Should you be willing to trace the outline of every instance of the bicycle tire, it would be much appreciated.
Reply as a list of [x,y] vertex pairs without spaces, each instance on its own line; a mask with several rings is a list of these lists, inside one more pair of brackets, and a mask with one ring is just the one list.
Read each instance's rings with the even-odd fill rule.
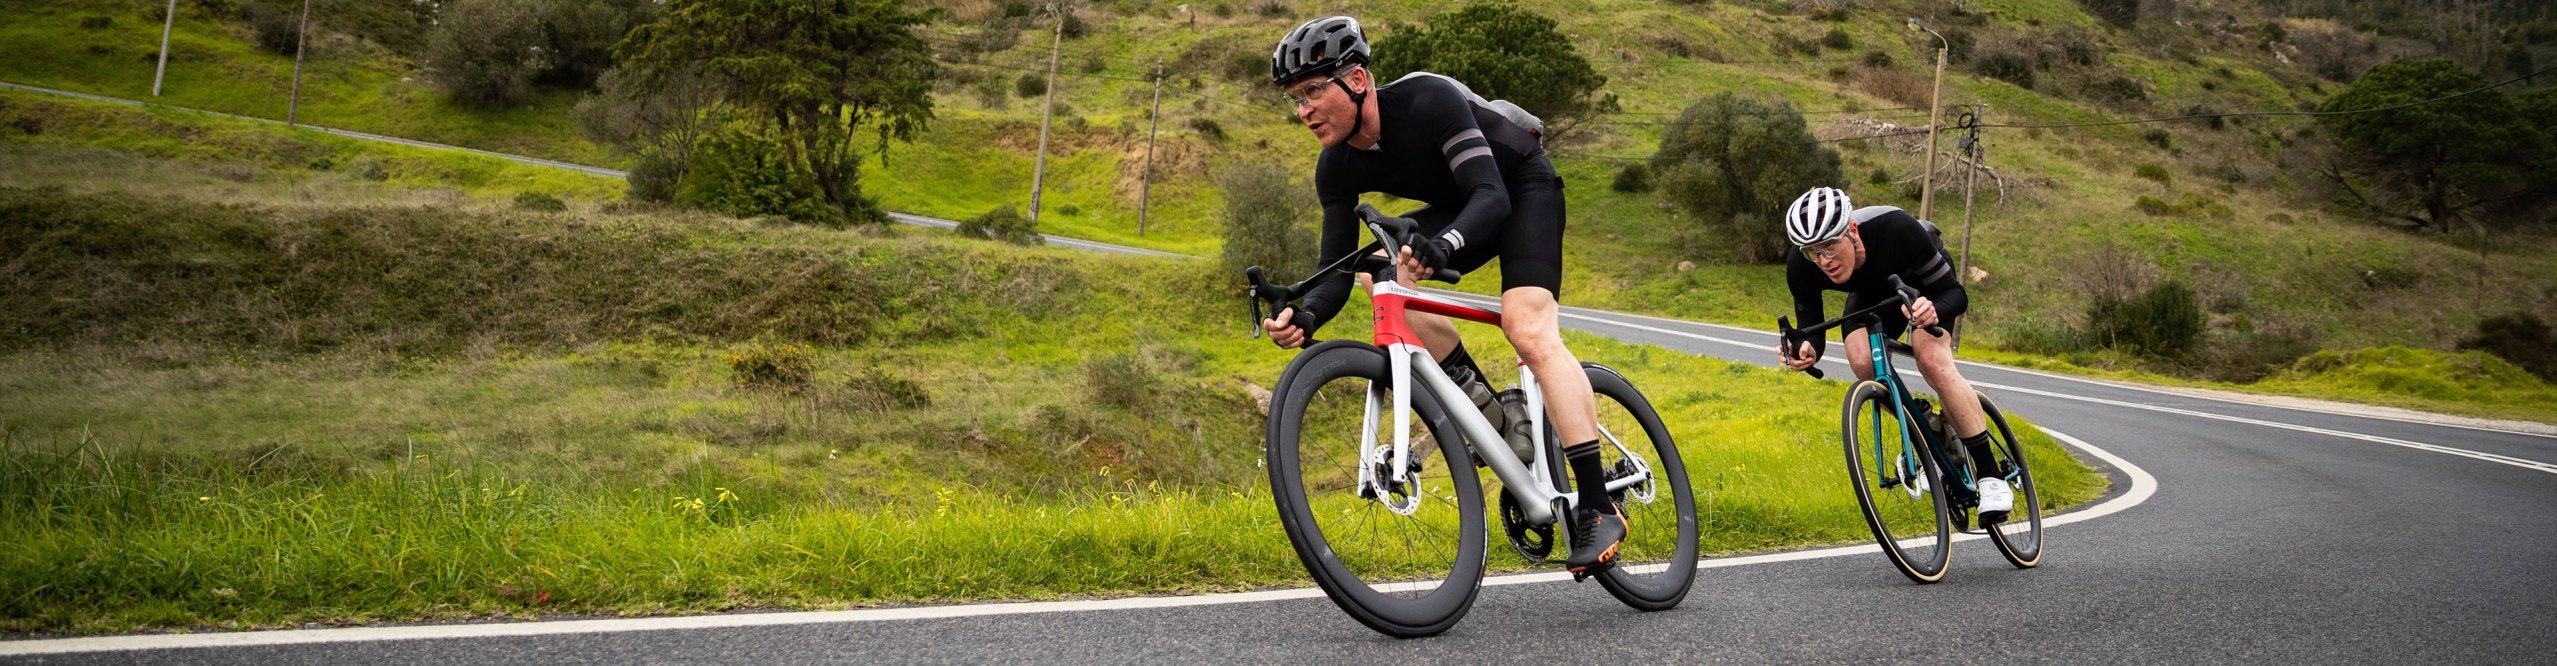
[[[1915,444],[1917,456],[1901,456],[1903,433],[1911,433],[1901,421],[1889,389],[1879,382],[1865,381],[1852,388],[1845,403],[1842,418],[1842,436],[1846,457],[1846,469],[1866,521],[1883,553],[1902,574],[1921,585],[1941,581],[1948,567],[1952,529],[1942,470],[1922,441]],[[1905,479],[1886,487],[1884,479],[1906,475],[1870,469],[1876,447],[1884,447],[1883,463],[1905,469],[1905,458],[1916,457],[1923,490],[1913,491]],[[1932,527],[1932,539],[1924,532]],[[1870,429],[1860,422],[1872,421]]]
[[[1680,604],[1692,588],[1698,565],[1699,525],[1691,482],[1672,436],[1644,395],[1619,373],[1596,363],[1583,363],[1598,403],[1598,423],[1605,428],[1602,435],[1616,438],[1650,467],[1653,485],[1632,487],[1610,494],[1628,519],[1628,537],[1620,548],[1618,562],[1600,574],[1599,581],[1612,596],[1628,606],[1645,612],[1667,610]],[[1632,470],[1613,442],[1602,442],[1601,463],[1614,479]],[[1667,499],[1668,516],[1656,510]],[[1668,530],[1660,529],[1663,521],[1670,523]]]
[[[2017,503],[2004,522],[1988,527],[1993,543],[2004,558],[2017,568],[2032,568],[2038,566],[2044,553],[2042,510],[2036,485],[2020,443],[2013,435],[2000,410],[1984,392],[1979,397],[1993,437],[1993,452],[2015,468],[2010,484],[2014,491]],[[2025,519],[2020,524],[2016,519],[2020,512]],[[1993,466],[1983,465],[1983,469],[1998,469]]]
[[[1403,639],[1441,634],[1465,616],[1478,595],[1486,568],[1487,538],[1480,482],[1462,436],[1449,427],[1444,403],[1424,387],[1413,392],[1411,403],[1420,427],[1428,430],[1439,454],[1425,463],[1419,484],[1427,494],[1412,516],[1403,516],[1355,493],[1358,408],[1350,408],[1351,425],[1340,429],[1329,411],[1317,415],[1316,432],[1309,441],[1307,417],[1328,385],[1340,384],[1362,399],[1369,386],[1390,383],[1390,363],[1384,351],[1362,342],[1337,339],[1308,349],[1291,362],[1274,393],[1266,435],[1266,463],[1281,522],[1301,562],[1329,599],[1354,619],[1380,633]],[[1391,524],[1405,552],[1379,553],[1394,548],[1394,538],[1379,538],[1378,524]],[[1390,428],[1391,408],[1388,402],[1378,428]],[[1344,466],[1349,469],[1350,488],[1337,487]],[[1391,443],[1391,432],[1379,432],[1380,443]],[[1325,517],[1342,519],[1327,528]],[[1348,466],[1331,459],[1348,456]],[[1414,548],[1430,549],[1415,556]]]

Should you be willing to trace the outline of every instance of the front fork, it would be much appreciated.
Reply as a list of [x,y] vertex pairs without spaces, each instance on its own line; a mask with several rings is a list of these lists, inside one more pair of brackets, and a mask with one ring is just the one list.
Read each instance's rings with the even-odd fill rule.
[[[1411,515],[1422,504],[1413,474],[1418,471],[1411,450],[1411,395],[1418,382],[1428,382],[1436,395],[1463,396],[1463,390],[1434,365],[1420,366],[1428,351],[1420,346],[1399,343],[1388,346],[1390,378],[1387,386],[1370,385],[1364,404],[1359,472],[1359,493],[1402,515]],[[1472,447],[1473,454],[1503,480],[1505,490],[1513,496],[1531,526],[1553,524],[1558,512],[1578,498],[1561,482],[1553,455],[1539,455],[1533,463],[1522,462],[1503,444]],[[1654,499],[1653,471],[1647,459],[1623,445],[1620,439],[1601,426],[1602,439],[1619,450],[1622,459],[1631,463],[1626,474],[1605,482],[1610,494],[1632,489],[1632,498],[1647,503]],[[1523,365],[1519,367],[1520,385],[1526,399],[1531,441],[1538,451],[1551,452],[1545,425],[1545,401],[1536,375]],[[1448,416],[1469,442],[1504,443],[1505,439],[1477,414],[1453,409]],[[1379,441],[1377,434],[1390,387],[1393,435],[1390,445]]]

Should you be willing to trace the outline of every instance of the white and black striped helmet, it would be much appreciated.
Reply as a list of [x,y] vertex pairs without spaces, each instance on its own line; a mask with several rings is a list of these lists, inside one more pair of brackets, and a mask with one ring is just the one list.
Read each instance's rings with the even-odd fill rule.
[[1370,46],[1356,20],[1348,16],[1332,16],[1306,22],[1288,33],[1276,47],[1272,56],[1271,83],[1282,84],[1313,74],[1326,73],[1342,66],[1367,64],[1371,55]]
[[1803,194],[1791,204],[1785,216],[1785,227],[1789,239],[1795,246],[1806,246],[1832,240],[1844,234],[1852,223],[1850,214],[1855,208],[1847,194],[1837,188],[1817,187]]

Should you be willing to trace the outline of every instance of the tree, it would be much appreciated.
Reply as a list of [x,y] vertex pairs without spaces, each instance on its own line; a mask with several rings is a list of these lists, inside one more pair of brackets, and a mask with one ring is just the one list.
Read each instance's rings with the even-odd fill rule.
[[[2550,173],[2549,138],[2539,124],[2556,118],[2530,118],[2501,92],[2488,90],[2431,103],[2386,111],[2321,117],[2321,122],[2335,134],[2343,156],[2328,172],[2355,205],[2375,216],[2418,229],[2448,231],[2455,222],[2483,209],[2518,206],[2557,195]],[[2345,91],[2321,103],[2320,111],[2336,112],[2383,108],[2439,98],[2485,86],[2485,80],[2447,60],[2408,60],[2389,63],[2370,70]],[[2544,116],[2557,110],[2550,98],[2535,94],[2524,99],[2530,114]]]
[[1786,242],[1781,223],[1782,210],[1798,195],[1814,186],[1844,186],[1840,155],[1814,142],[1800,114],[1789,103],[1769,103],[1724,92],[1691,104],[1665,134],[1649,165],[1656,190],[1703,227],[1689,238],[1712,238],[1718,246],[1732,247],[1736,261],[1775,262],[1785,256]]
[[614,66],[612,49],[634,27],[654,20],[657,3],[652,0],[542,0],[536,3],[542,29],[548,41],[548,67],[537,77],[542,84],[581,89],[595,85],[599,77]]
[[1246,267],[1261,266],[1273,282],[1284,283],[1304,278],[1313,267],[1317,251],[1315,234],[1310,224],[1314,208],[1309,189],[1292,184],[1290,171],[1274,164],[1244,164],[1227,168],[1221,176],[1226,222],[1220,260],[1220,282],[1241,283]]
[[631,73],[616,68],[597,79],[597,92],[580,101],[571,112],[587,137],[639,158],[641,162],[630,171],[631,197],[644,201],[666,201],[672,198],[680,181],[689,172],[693,155],[701,140],[728,121],[725,100],[727,92],[720,82],[695,69],[670,72],[658,82],[654,90],[642,90]]
[[547,42],[532,5],[511,0],[453,0],[443,5],[427,44],[426,59],[436,81],[453,100],[467,105],[490,107],[517,105],[532,99],[532,79],[548,67]]
[[930,11],[909,11],[901,0],[671,0],[664,5],[663,21],[637,27],[615,51],[643,91],[660,91],[685,73],[697,71],[719,80],[740,120],[755,124],[780,144],[787,165],[801,185],[843,220],[869,222],[886,219],[859,191],[857,130],[866,124],[876,132],[876,150],[884,152],[891,141],[910,141],[932,118],[931,88],[940,68],[930,57],[930,46],[912,32],[931,17]]
[[1427,26],[1394,32],[1375,41],[1373,70],[1386,82],[1413,71],[1425,71],[1453,77],[1484,98],[1508,100],[1547,121],[1547,136],[1562,134],[1578,121],[1615,108],[1614,96],[1598,93],[1608,80],[1577,52],[1570,38],[1559,31],[1557,22],[1526,9],[1504,4],[1471,4],[1457,11],[1432,18]]

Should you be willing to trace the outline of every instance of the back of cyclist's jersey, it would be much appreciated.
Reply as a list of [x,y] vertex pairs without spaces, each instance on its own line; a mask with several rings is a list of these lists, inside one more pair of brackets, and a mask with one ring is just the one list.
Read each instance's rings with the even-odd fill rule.
[[[1452,86],[1479,109],[1490,111],[1507,122],[1523,130],[1540,143],[1545,124],[1541,119],[1513,103],[1503,100],[1486,100],[1456,79],[1435,73],[1416,71],[1407,74],[1386,85],[1386,87],[1412,80],[1416,77],[1428,77],[1443,81]],[[1478,123],[1482,114],[1478,113]],[[1488,127],[1490,123],[1481,123]]]

